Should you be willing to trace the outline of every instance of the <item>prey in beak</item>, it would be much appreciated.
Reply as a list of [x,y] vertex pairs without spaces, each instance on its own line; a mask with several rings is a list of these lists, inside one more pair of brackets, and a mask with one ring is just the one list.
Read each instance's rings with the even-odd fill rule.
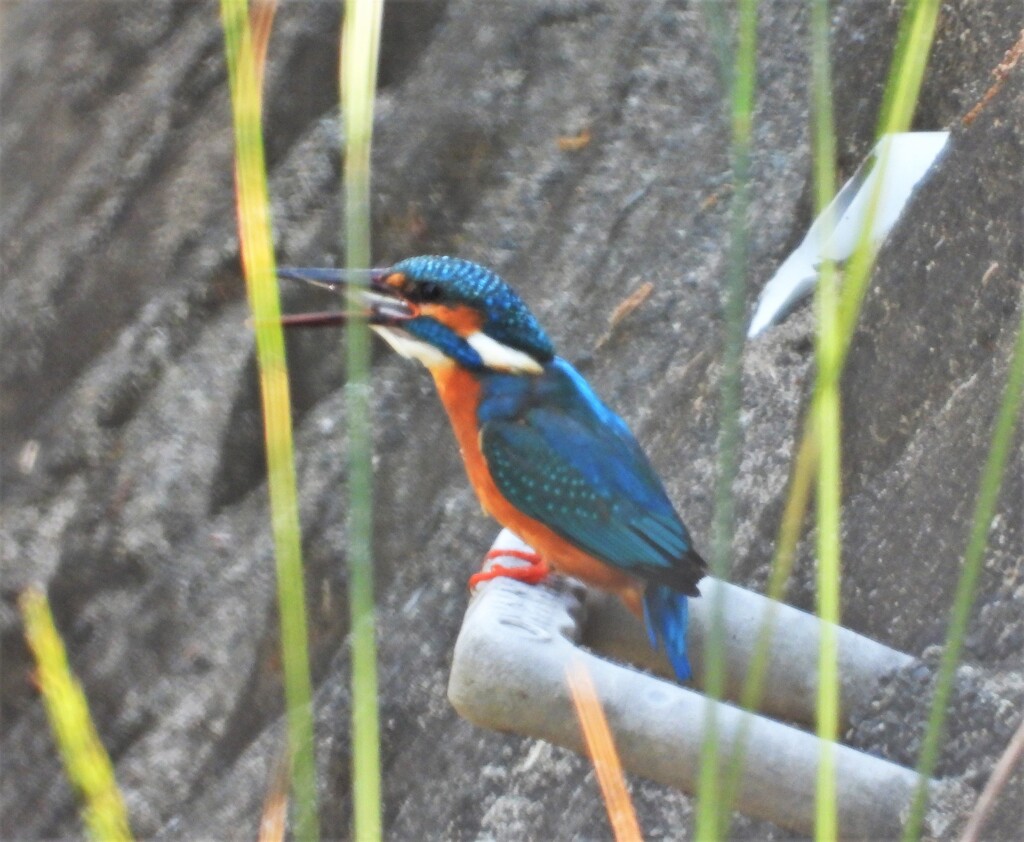
[[350,286],[362,287],[360,298],[365,309],[356,314],[348,311],[339,310],[283,315],[281,323],[286,327],[312,327],[335,326],[343,324],[355,315],[366,318],[371,326],[394,327],[417,317],[419,312],[415,304],[403,298],[393,285],[387,284],[386,279],[392,274],[390,269],[349,270],[334,268],[308,268],[278,267],[277,274],[279,279],[298,280],[338,292]]
[[[542,360],[553,356],[548,339],[522,302],[500,279],[468,262],[433,256],[406,259],[388,268],[353,271],[322,268],[280,268],[279,277],[302,281],[333,289],[357,287],[355,298],[364,309],[359,314],[367,319],[372,330],[404,358],[416,360],[432,370],[457,365],[472,371],[490,370],[536,374],[542,373]],[[286,326],[325,326],[342,324],[355,314],[336,311],[285,316],[283,321]],[[521,346],[507,342],[510,337],[519,341]],[[541,358],[530,355],[537,350]]]

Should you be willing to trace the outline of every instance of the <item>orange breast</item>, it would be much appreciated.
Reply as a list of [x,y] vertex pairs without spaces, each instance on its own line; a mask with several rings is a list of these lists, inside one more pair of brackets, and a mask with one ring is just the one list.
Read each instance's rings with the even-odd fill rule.
[[451,421],[470,480],[485,511],[532,546],[551,567],[608,591],[618,594],[635,613],[641,613],[640,599],[641,585],[636,579],[594,558],[565,540],[543,524],[521,512],[507,500],[494,483],[481,449],[476,413],[480,398],[480,383],[472,374],[453,364],[431,368],[440,397]]

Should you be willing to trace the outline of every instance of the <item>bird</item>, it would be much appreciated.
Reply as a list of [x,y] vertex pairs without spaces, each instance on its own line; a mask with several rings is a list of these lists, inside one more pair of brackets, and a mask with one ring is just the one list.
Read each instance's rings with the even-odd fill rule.
[[[499,575],[535,584],[553,569],[616,595],[645,622],[652,648],[664,650],[679,681],[693,677],[686,645],[689,598],[699,596],[698,584],[707,568],[653,466],[625,422],[600,399],[591,386],[571,364],[556,354],[552,341],[519,295],[494,271],[463,258],[426,254],[404,259],[388,267],[357,272],[328,268],[279,268],[278,277],[340,289],[351,283],[361,284],[369,327],[399,354],[427,366],[450,421],[470,481],[485,512],[534,548],[527,567],[495,566],[470,578],[470,588]],[[285,316],[285,325],[340,324],[347,315],[337,312]]]

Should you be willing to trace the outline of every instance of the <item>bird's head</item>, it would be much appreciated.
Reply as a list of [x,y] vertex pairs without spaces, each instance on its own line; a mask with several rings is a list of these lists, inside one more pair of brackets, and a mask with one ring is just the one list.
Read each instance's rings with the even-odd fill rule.
[[279,276],[335,287],[360,280],[369,286],[364,294],[371,326],[402,356],[419,360],[429,367],[456,364],[474,370],[488,369],[517,373],[539,373],[543,364],[551,360],[555,350],[543,329],[517,294],[494,272],[470,261],[444,256],[421,256],[404,259],[390,267],[371,270],[357,278],[337,269],[280,269]]

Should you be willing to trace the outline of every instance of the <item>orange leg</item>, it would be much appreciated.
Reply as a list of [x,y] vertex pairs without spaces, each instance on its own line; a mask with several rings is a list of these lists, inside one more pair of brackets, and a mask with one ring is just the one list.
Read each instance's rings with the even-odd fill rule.
[[537,553],[511,549],[493,549],[485,555],[485,560],[495,558],[512,557],[528,561],[530,566],[522,567],[508,567],[500,565],[496,565],[487,570],[474,574],[468,581],[468,586],[470,590],[474,589],[479,583],[503,576],[530,584],[536,584],[542,581],[548,576],[550,571],[547,565]]

